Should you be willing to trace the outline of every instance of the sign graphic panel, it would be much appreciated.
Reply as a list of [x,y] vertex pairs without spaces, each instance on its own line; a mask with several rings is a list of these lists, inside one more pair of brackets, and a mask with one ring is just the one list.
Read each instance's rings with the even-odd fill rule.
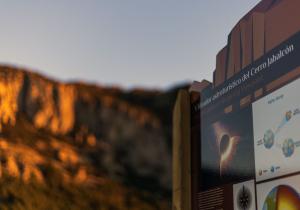
[[290,210],[299,209],[300,177],[300,61],[300,32],[269,52],[215,89],[208,88],[201,93],[201,101],[198,106],[200,110],[201,127],[199,155],[200,169],[199,176],[198,209],[222,210]]
[[298,90],[300,90],[300,79],[289,84],[253,103],[253,119],[255,154],[256,176],[256,180],[260,181],[300,171],[300,126],[300,99]]

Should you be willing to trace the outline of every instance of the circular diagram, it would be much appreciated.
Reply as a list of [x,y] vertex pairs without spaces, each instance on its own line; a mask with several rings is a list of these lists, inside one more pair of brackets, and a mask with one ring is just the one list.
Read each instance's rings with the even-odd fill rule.
[[295,140],[289,137],[282,138],[282,137],[279,138],[278,134],[280,133],[283,128],[287,126],[289,121],[296,115],[300,114],[300,110],[299,109],[295,109],[294,111],[290,110],[285,112],[283,117],[280,123],[275,130],[270,129],[266,130],[262,139],[258,141],[258,145],[263,145],[267,149],[273,149],[274,145],[281,150],[285,158],[288,158],[294,155],[295,151],[297,147],[300,147],[300,140]]
[[285,139],[282,145],[282,150],[285,157],[291,157],[293,155],[295,148],[295,144],[293,140],[294,139],[289,138],[287,139]]
[[251,192],[250,191],[247,187],[244,186],[239,190],[237,198],[237,202],[239,210],[249,210],[251,206],[252,200]]
[[300,208],[300,201],[299,196],[296,190],[289,186],[285,185],[279,185],[271,190],[265,199],[263,206],[263,210],[299,210]]
[[274,134],[272,130],[270,129],[266,131],[264,135],[263,140],[264,146],[268,149],[270,149],[274,144]]

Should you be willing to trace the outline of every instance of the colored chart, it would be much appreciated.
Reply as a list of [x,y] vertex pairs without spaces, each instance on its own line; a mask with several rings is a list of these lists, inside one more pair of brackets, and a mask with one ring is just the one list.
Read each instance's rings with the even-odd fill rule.
[[300,199],[299,195],[300,189],[300,175],[294,176],[282,179],[277,179],[277,180],[257,185],[257,189],[258,209],[261,210],[300,210]]
[[254,141],[256,173],[256,180],[260,181],[300,171],[300,131],[299,127],[300,121],[300,97],[298,97],[296,90],[300,88],[300,80],[298,80],[286,86],[285,86],[255,102],[252,106],[253,110],[253,121]]

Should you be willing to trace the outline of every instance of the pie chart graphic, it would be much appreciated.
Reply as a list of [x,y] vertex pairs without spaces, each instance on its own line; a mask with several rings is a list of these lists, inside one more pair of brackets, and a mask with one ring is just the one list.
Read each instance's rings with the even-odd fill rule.
[[287,185],[279,185],[271,190],[264,201],[263,210],[299,210],[300,208],[300,200],[299,195],[296,190],[291,187]]

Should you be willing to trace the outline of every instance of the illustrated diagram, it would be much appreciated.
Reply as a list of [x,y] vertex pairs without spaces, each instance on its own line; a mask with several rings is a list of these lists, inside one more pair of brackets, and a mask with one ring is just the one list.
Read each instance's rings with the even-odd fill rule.
[[233,185],[233,194],[234,210],[255,210],[255,193],[254,180],[249,180],[251,181],[248,181],[240,183]]
[[257,201],[258,209],[265,210],[300,210],[300,195],[299,197],[300,188],[299,183],[300,179],[300,175],[290,177],[281,179],[277,179],[273,181],[260,184],[257,185]]
[[300,203],[299,196],[296,190],[291,187],[292,186],[284,185],[280,185],[273,188],[266,198],[263,206],[263,210],[269,210],[273,209],[276,210],[287,209],[296,210],[300,209]]
[[260,181],[289,174],[300,171],[300,122],[300,98],[296,90],[300,89],[300,79],[293,82],[260,99],[252,104],[253,126],[255,161],[256,180]]
[[263,146],[267,149],[271,149],[275,147],[281,150],[283,154],[286,158],[290,157],[294,154],[296,147],[300,147],[300,140],[295,140],[295,139],[288,136],[284,139],[280,139],[276,138],[284,126],[288,126],[288,124],[292,119],[293,118],[298,117],[296,116],[300,117],[300,111],[297,107],[294,111],[290,110],[285,113],[283,118],[278,126],[274,131],[271,129],[266,130],[262,139],[260,139],[257,143],[258,146]]

